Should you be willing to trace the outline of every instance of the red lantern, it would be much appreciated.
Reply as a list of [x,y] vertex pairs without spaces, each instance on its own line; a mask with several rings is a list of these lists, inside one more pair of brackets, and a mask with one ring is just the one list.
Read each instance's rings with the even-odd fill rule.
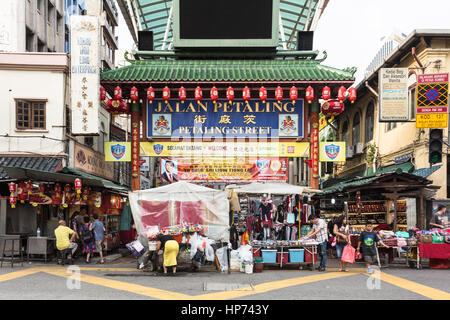
[[231,86],[227,89],[227,100],[228,100],[230,104],[232,103],[235,97],[234,90]]
[[323,115],[330,116],[336,116],[344,112],[345,106],[343,102],[339,102],[338,100],[329,100],[322,104],[321,111]]
[[314,90],[310,85],[306,90],[306,101],[307,99],[308,103],[311,103],[313,100],[314,102]]
[[327,86],[325,86],[322,91],[322,99],[326,101],[330,100],[331,96],[331,91],[329,87]]
[[282,101],[283,99],[283,89],[279,86],[278,86],[275,91],[275,99],[278,101]]
[[45,190],[45,184],[41,183],[40,185],[39,183],[39,194],[41,197],[44,196]]
[[12,182],[8,184],[10,193],[13,194],[17,193],[16,192],[17,186],[14,182]]
[[27,191],[28,195],[31,195],[33,190],[33,184],[31,180],[26,183]]
[[170,100],[170,89],[166,86],[163,90],[163,100],[167,102]]
[[211,99],[214,103],[215,102],[218,100],[219,96],[218,90],[214,85],[211,89],[210,93]]
[[147,90],[147,99],[151,104],[155,98],[155,90],[150,86]]
[[202,89],[198,86],[195,90],[195,100],[200,101],[201,101],[203,97],[202,94]]
[[290,98],[293,104],[295,103],[295,102],[298,98],[298,91],[296,87],[294,86],[292,86],[290,90]]
[[251,98],[251,91],[246,85],[243,90],[243,100],[245,101],[249,101]]
[[19,201],[20,199],[21,203],[23,203],[28,199],[27,186],[25,182],[22,182],[18,184],[17,191],[17,197]]
[[81,194],[82,184],[82,183],[81,179],[77,178],[75,180],[75,188],[77,195]]
[[339,88],[338,93],[338,100],[341,102],[343,102],[345,99],[346,88],[342,86],[342,87]]
[[70,184],[66,184],[64,187],[64,192],[66,196],[67,197],[71,192],[71,188]]
[[106,99],[106,89],[102,86],[100,86],[100,101],[105,101]]
[[122,100],[122,90],[118,85],[114,90],[114,100]]
[[268,95],[267,94],[267,90],[264,86],[260,88],[259,92],[259,96],[262,102],[264,103],[267,99]]
[[179,90],[179,99],[183,104],[184,102],[187,98],[187,94],[186,89],[182,86]]
[[119,114],[124,114],[122,113],[128,114],[129,112],[129,105],[126,101],[122,100],[109,100],[107,103],[107,111],[111,113],[116,115]]
[[131,101],[136,102],[138,101],[139,97],[139,93],[137,88],[136,87],[132,87],[130,91],[130,97]]
[[356,101],[357,97],[357,93],[356,88],[352,87],[353,88],[350,88],[348,92],[349,92],[349,102],[350,100],[352,104],[353,103]]
[[12,208],[14,209],[15,208],[17,203],[17,199],[15,195],[13,194],[11,194],[9,198],[10,203],[11,207]]
[[61,185],[57,183],[56,185],[55,183],[54,192],[54,193],[57,198],[61,197]]
[[84,189],[83,187],[82,198],[85,202],[86,201],[88,200],[89,192],[90,194],[90,189],[87,187],[85,187]]

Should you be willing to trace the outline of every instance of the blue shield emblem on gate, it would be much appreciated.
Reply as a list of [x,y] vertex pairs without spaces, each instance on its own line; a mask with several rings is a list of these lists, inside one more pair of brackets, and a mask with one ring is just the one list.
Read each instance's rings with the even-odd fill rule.
[[126,151],[126,147],[122,145],[118,144],[116,145],[112,145],[111,148],[111,152],[114,158],[118,160],[119,160],[124,156]]
[[325,148],[326,155],[332,160],[336,159],[339,154],[340,150],[340,146],[332,144],[330,145],[326,145]]
[[159,155],[163,152],[164,146],[160,144],[156,144],[158,145],[154,145],[153,148],[156,154]]

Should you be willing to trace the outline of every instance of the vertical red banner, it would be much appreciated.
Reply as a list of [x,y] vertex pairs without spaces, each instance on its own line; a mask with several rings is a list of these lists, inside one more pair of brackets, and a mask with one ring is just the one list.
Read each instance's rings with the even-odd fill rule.
[[133,177],[135,177],[139,175],[139,160],[140,162],[139,153],[139,132],[136,124],[133,123],[132,132],[132,173]]
[[313,128],[311,134],[311,152],[312,166],[313,178],[318,178],[319,172],[319,129],[317,128]]

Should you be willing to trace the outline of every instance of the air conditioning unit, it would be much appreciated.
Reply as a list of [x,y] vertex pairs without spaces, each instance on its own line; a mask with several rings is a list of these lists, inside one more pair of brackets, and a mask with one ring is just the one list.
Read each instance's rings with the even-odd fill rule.
[[346,159],[349,159],[353,157],[354,153],[354,147],[352,146],[347,146],[346,151]]
[[363,154],[364,146],[364,144],[360,142],[358,143],[354,146],[354,154],[357,155]]

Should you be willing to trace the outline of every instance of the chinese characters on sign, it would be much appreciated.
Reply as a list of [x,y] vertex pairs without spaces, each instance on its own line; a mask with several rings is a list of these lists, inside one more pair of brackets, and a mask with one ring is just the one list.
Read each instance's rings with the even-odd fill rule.
[[319,174],[319,130],[318,125],[317,127],[313,127],[311,133],[311,154],[312,166],[313,178],[318,178]]
[[71,103],[72,115],[72,133],[75,135],[89,135],[98,134],[99,127],[98,120],[99,98],[100,75],[99,65],[100,63],[99,50],[100,34],[98,17],[84,16],[72,16],[71,19]]
[[148,125],[147,137],[162,138],[168,137],[179,138],[294,138],[301,138],[304,134],[304,109],[303,100],[298,100],[294,102],[290,100],[281,101],[269,100],[262,102],[258,100],[244,101],[235,100],[231,102],[226,100],[219,100],[215,102],[206,99],[202,101],[187,100],[183,103],[174,101],[165,102],[159,99],[147,104]]
[[139,146],[138,142],[139,136],[139,132],[138,127],[136,123],[133,123],[132,126],[132,176],[134,177],[138,177],[139,175],[139,164],[140,160],[139,151]]

